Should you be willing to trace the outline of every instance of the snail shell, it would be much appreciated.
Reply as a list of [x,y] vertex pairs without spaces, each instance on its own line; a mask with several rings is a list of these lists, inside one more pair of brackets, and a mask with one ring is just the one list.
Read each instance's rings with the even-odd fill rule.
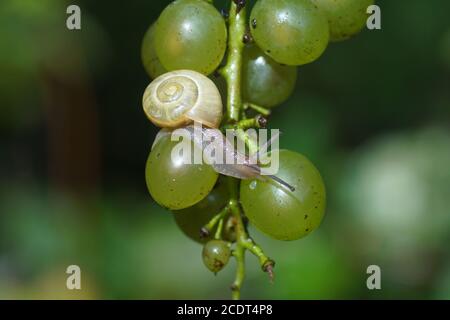
[[145,91],[143,97],[143,108],[145,113],[151,122],[160,127],[167,128],[174,128],[190,124],[195,121],[211,128],[218,128],[222,119],[222,100],[219,92],[215,84],[207,77],[197,72],[189,70],[178,70],[163,74],[152,81]]

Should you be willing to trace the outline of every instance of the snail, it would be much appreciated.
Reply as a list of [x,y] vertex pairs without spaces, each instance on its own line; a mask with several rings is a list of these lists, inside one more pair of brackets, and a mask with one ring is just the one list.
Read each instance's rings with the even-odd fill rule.
[[[185,130],[183,135],[188,137],[203,152],[214,147],[227,161],[209,161],[215,171],[221,174],[241,179],[248,179],[257,178],[262,180],[271,179],[293,191],[293,187],[281,179],[273,175],[263,175],[262,170],[256,160],[259,156],[258,153],[250,157],[236,149],[218,128],[222,119],[222,102],[220,94],[215,84],[207,77],[197,72],[189,70],[179,70],[168,72],[156,78],[145,90],[143,98],[143,109],[150,121],[162,128],[155,139],[152,148],[165,135],[174,134],[173,129]],[[264,147],[266,151],[276,137],[272,138]],[[200,129],[196,126],[200,123]]]
[[215,84],[207,77],[197,72],[190,70],[178,70],[165,73],[152,81],[145,91],[143,97],[143,108],[145,113],[149,120],[157,126],[165,128],[174,128],[181,127],[196,122],[200,123],[211,128],[218,128],[222,119],[222,100],[219,92]]
[[[214,156],[206,155],[207,161],[217,173],[224,175],[246,180],[255,178],[264,181],[270,179],[287,188],[292,192],[296,189],[291,185],[277,176],[270,174],[266,175],[262,174],[262,170],[257,160],[261,155],[258,150],[256,154],[249,156],[239,151],[219,129],[209,129],[202,126],[191,125],[172,131],[167,129],[163,129],[159,131],[152,145],[152,149],[163,136],[176,134],[176,137],[183,137],[194,143],[202,152],[207,154],[214,150]],[[268,150],[273,141],[278,138],[277,134],[264,144],[260,150]],[[188,164],[192,159],[189,157],[186,159]]]

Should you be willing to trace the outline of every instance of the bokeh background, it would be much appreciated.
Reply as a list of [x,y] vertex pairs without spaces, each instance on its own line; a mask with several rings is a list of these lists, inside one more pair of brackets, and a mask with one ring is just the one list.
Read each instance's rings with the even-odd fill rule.
[[[140,62],[140,44],[145,31],[170,0],[90,1],[36,0],[2,0],[0,7],[0,299],[86,298],[91,299],[160,299],[229,298],[229,287],[234,275],[234,261],[215,277],[202,264],[200,246],[184,236],[177,228],[170,213],[156,205],[147,193],[144,177],[144,166],[156,129],[148,122],[141,109],[141,96],[149,80]],[[378,0],[382,10],[382,31],[363,31],[351,40],[330,45],[324,55],[315,63],[299,68],[299,80],[293,97],[274,111],[269,126],[284,130],[280,146],[303,153],[317,165],[326,183],[329,201],[323,226],[307,238],[292,242],[282,242],[270,239],[251,229],[255,238],[277,262],[275,283],[271,285],[253,257],[247,259],[248,271],[242,294],[244,298],[311,299],[450,298],[450,47],[450,2],[446,0],[420,0],[398,1]],[[82,11],[82,31],[70,31],[65,28],[66,9],[69,4],[78,4]],[[66,291],[66,266],[78,264],[82,271],[82,291]],[[382,290],[369,291],[366,287],[366,267],[372,264],[380,265],[382,273]],[[228,7],[229,1],[216,0],[218,8]]]

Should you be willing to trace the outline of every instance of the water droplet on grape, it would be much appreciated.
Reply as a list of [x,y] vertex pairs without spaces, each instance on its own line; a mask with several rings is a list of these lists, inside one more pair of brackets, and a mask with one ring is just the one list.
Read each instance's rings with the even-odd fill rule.
[[257,181],[255,180],[253,180],[249,185],[250,189],[253,190],[255,189],[257,185]]

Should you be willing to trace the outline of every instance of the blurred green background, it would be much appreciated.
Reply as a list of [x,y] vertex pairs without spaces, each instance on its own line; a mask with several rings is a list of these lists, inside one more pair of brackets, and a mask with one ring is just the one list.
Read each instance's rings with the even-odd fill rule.
[[[229,286],[234,276],[234,262],[216,276],[207,271],[201,260],[201,247],[186,237],[178,230],[170,213],[156,205],[147,193],[144,177],[144,164],[157,129],[149,123],[141,109],[141,96],[149,80],[140,62],[140,44],[145,31],[170,0],[119,2],[44,0],[2,0],[0,6],[0,210],[0,299],[114,298],[165,299],[230,298]],[[251,229],[255,238],[277,262],[275,284],[270,284],[253,256],[247,259],[248,275],[241,295],[245,298],[294,299],[425,298],[450,299],[450,79],[450,2],[446,0],[420,0],[398,1],[378,0],[382,13],[382,31],[364,31],[351,40],[331,45],[317,62],[299,68],[299,79],[294,95],[274,112],[269,126],[282,129],[281,146],[303,153],[317,165],[325,180],[329,199],[326,216],[320,229],[304,239],[288,243],[272,240]],[[65,288],[66,267],[71,264],[80,265],[82,272],[82,291],[70,291]],[[68,4],[78,4],[82,11],[82,31],[70,31],[65,28]],[[369,291],[366,287],[366,267],[372,264],[380,265],[382,274],[382,290]],[[228,7],[229,1],[216,0],[217,8]]]

